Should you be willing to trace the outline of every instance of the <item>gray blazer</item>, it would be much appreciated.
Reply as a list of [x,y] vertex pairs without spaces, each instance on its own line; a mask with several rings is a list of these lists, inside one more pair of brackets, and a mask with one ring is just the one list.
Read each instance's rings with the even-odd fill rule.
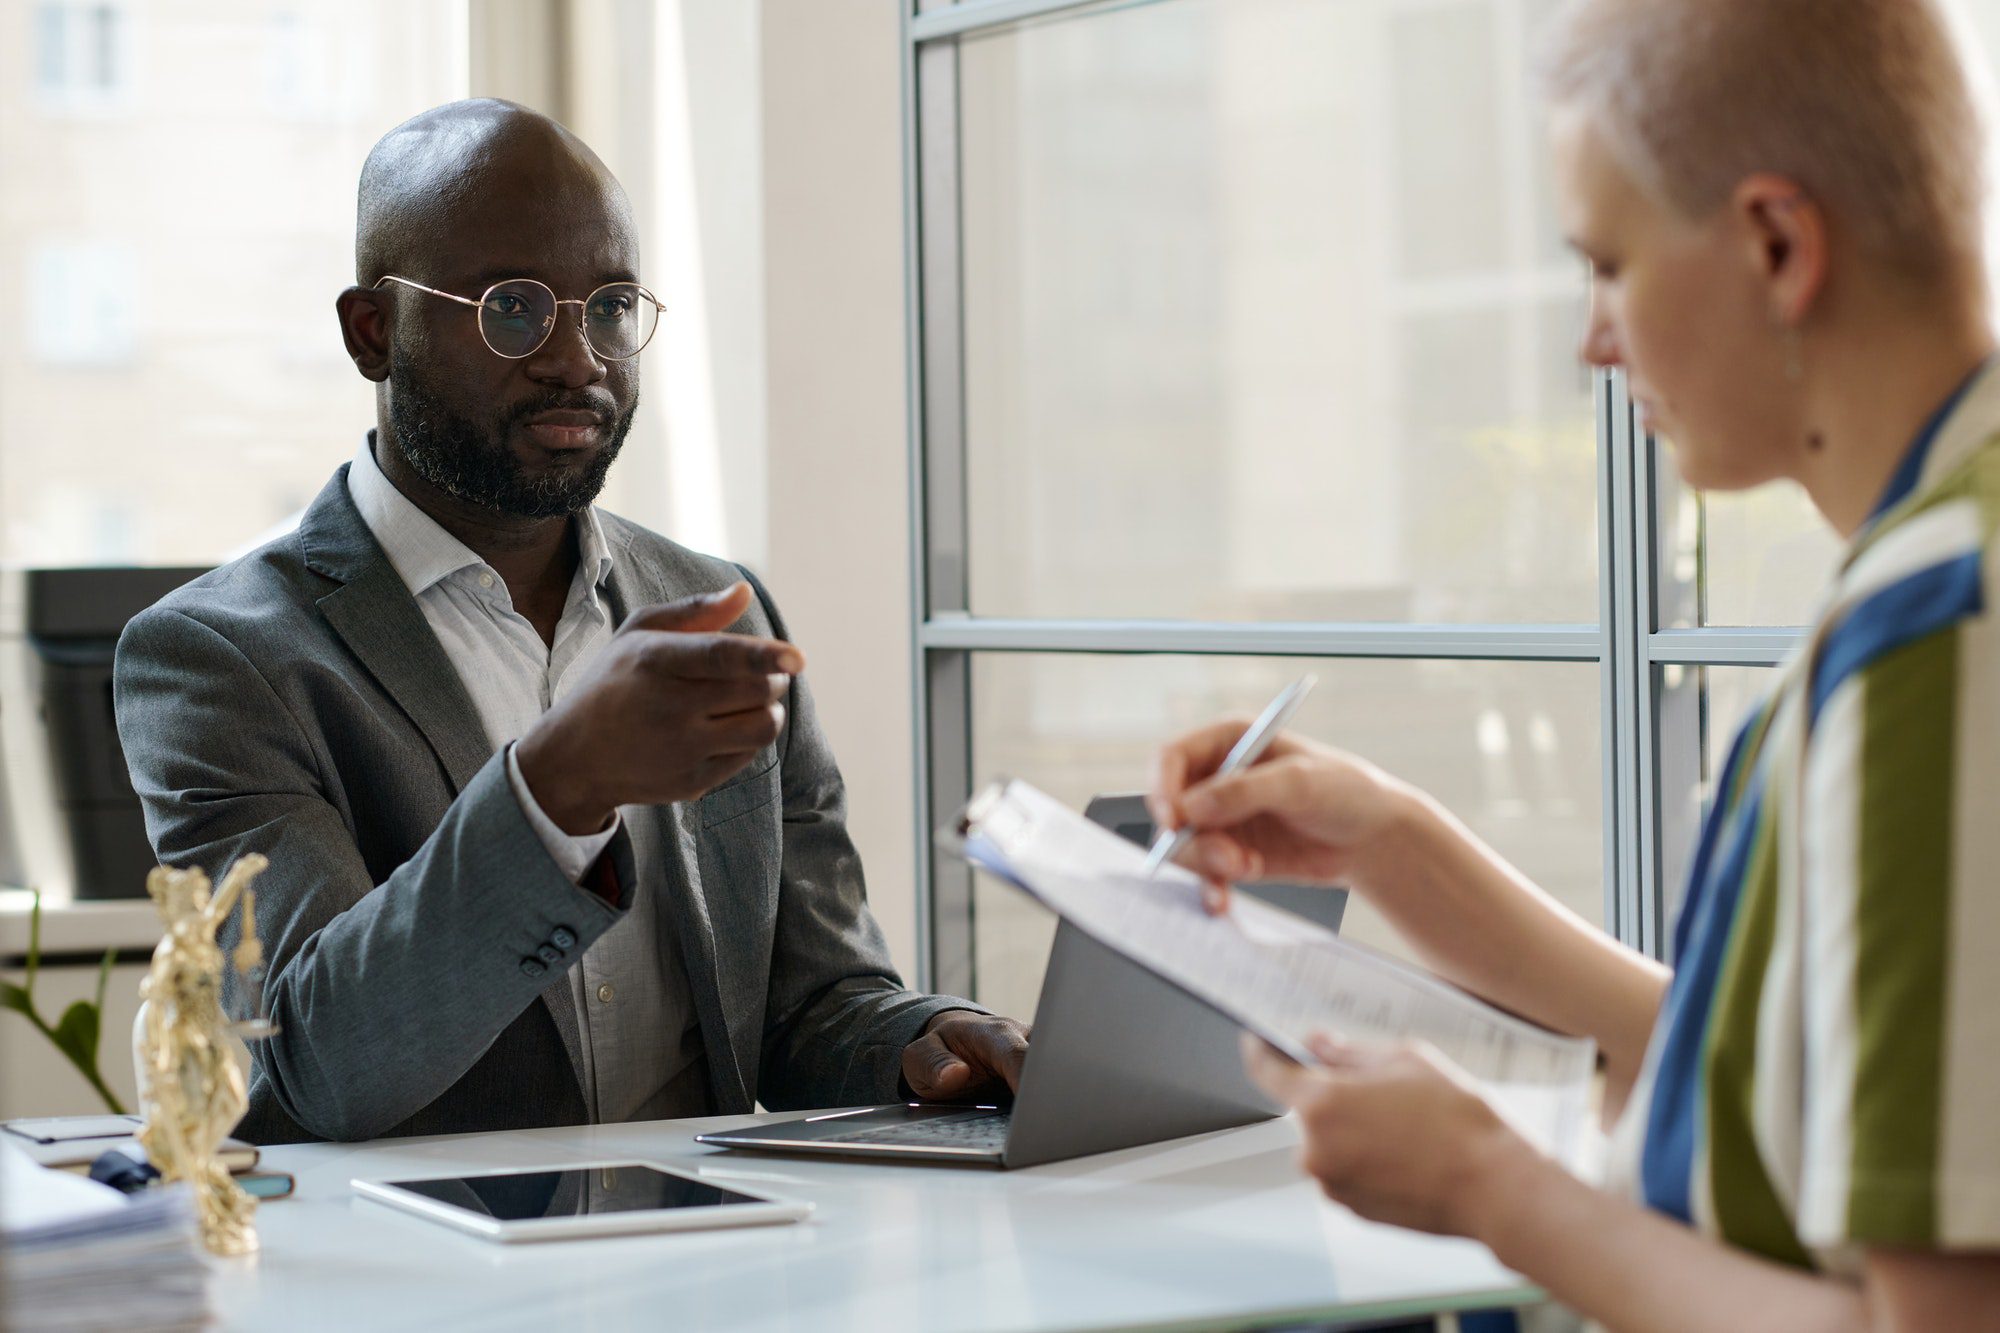
[[[522,813],[455,669],[350,500],[343,465],[292,534],[186,585],[131,622],[117,647],[114,694],[119,730],[158,859],[219,874],[240,853],[262,851],[272,864],[254,887],[269,960],[268,1002],[281,1033],[258,1044],[242,1136],[258,1143],[444,1133],[576,1123],[586,1119],[576,1018],[566,971],[624,912],[564,878]],[[740,774],[698,801],[654,808],[666,861],[663,922],[690,978],[717,1113],[895,1101],[902,1050],[940,1010],[978,1006],[904,989],[866,904],[860,861],[844,827],[844,787],[804,682],[794,681],[783,733]],[[609,584],[614,613],[728,586],[744,572],[603,514],[615,563]],[[784,626],[762,586],[739,631],[783,636]],[[628,906],[635,877],[629,834],[610,848]]]

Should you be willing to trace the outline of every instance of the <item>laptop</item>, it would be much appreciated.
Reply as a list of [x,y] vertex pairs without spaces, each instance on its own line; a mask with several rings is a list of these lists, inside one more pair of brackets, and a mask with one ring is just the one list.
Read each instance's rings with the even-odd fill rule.
[[[738,1149],[1014,1168],[1025,1167],[1249,1124],[1281,1113],[1242,1072],[1236,1023],[1065,922],[1058,923],[1019,1087],[1011,1106],[906,1104],[833,1111],[796,1121],[697,1135],[698,1143]],[[1094,799],[1086,815],[1143,846],[1153,829],[1136,795]],[[1321,923],[1337,925],[1342,896],[1311,890]]]

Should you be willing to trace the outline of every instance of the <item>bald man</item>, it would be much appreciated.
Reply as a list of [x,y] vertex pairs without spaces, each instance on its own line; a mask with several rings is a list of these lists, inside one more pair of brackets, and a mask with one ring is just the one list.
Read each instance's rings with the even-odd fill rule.
[[159,860],[219,872],[245,851],[271,858],[257,889],[276,1036],[258,1045],[242,1136],[259,1143],[443,1133],[867,1103],[986,1096],[1012,1087],[1025,1050],[1026,1030],[962,1000],[910,993],[892,969],[844,823],[844,788],[775,604],[748,571],[689,550],[592,507],[638,408],[639,357],[662,308],[640,275],[637,234],[623,190],[589,148],[545,116],[484,99],[436,108],[391,131],[368,156],[359,191],[355,282],[335,303],[349,356],[376,389],[376,425],[289,535],[188,585],[133,621],[119,643],[114,686],[120,733]]

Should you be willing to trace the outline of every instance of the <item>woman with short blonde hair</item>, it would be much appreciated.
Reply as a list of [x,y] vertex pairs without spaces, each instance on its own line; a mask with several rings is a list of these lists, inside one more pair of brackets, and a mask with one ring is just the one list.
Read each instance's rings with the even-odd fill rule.
[[1574,1310],[1619,1330],[1891,1330],[2000,1328],[2000,611],[2000,398],[1983,255],[1984,145],[1974,86],[1946,13],[1930,0],[1574,0],[1556,18],[1545,64],[1561,218],[1594,277],[1584,359],[1624,370],[1632,397],[1691,485],[1731,491],[1779,481],[1800,485],[1849,549],[1808,640],[1743,727],[1719,779],[1675,927],[1672,973],[1600,934],[1542,893],[1428,797],[1352,756],[1291,736],[1233,777],[1215,773],[1242,724],[1222,722],[1163,750],[1152,800],[1162,824],[1195,828],[1189,859],[1215,886],[1260,877],[1347,883],[1367,896],[1441,973],[1498,1004],[1600,1045],[1614,1135],[1612,1182],[1595,1189],[1540,1156],[1424,1050],[1360,1051],[1321,1042],[1325,1067],[1307,1070],[1253,1048],[1252,1073],[1300,1114],[1307,1166],[1331,1196],[1377,1219],[1475,1237]]

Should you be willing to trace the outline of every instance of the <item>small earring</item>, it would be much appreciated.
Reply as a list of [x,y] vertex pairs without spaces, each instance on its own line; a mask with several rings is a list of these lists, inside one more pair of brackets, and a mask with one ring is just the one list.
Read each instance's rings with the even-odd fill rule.
[[1802,337],[1797,327],[1791,327],[1784,330],[1783,335],[1786,355],[1785,376],[1787,381],[1794,384],[1802,382],[1805,374]]

